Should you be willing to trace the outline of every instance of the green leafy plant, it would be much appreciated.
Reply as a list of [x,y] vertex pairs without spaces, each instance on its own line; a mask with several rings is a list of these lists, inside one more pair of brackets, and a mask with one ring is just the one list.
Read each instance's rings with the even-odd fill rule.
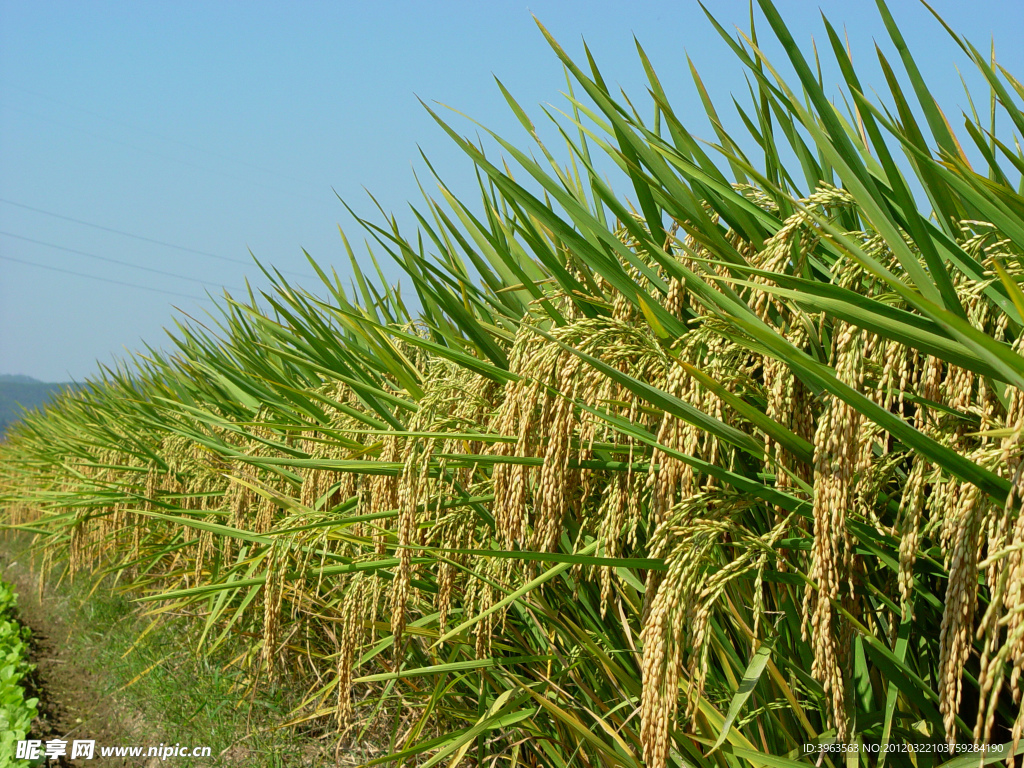
[[0,581],[0,766],[14,766],[28,763],[15,759],[17,741],[27,739],[33,721],[37,714],[38,699],[25,697],[24,679],[34,668],[28,661],[30,630],[17,622],[13,616],[18,598],[8,583]]

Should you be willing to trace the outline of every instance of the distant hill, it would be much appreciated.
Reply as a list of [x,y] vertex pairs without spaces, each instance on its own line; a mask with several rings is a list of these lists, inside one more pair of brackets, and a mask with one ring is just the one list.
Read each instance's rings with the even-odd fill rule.
[[29,376],[20,375],[0,374],[0,434],[4,433],[9,425],[20,418],[24,409],[33,409],[43,405],[64,388],[74,385],[63,383],[51,383],[41,382]]

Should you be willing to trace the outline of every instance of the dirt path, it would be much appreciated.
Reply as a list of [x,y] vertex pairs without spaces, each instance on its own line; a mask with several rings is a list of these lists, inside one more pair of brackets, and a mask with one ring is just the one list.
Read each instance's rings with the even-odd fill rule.
[[[33,724],[31,738],[42,740],[61,739],[68,742],[68,754],[73,739],[95,739],[97,747],[147,742],[140,716],[129,709],[124,703],[105,694],[100,676],[87,656],[87,646],[71,642],[79,628],[65,618],[74,610],[62,596],[44,591],[40,596],[38,576],[31,571],[28,553],[13,547],[1,547],[0,552],[0,577],[12,584],[18,595],[19,620],[32,629],[31,662],[37,666],[29,681],[29,695],[39,697],[39,715]],[[146,761],[98,757],[94,759],[72,761],[64,757],[51,760],[49,766],[99,767],[146,766]]]

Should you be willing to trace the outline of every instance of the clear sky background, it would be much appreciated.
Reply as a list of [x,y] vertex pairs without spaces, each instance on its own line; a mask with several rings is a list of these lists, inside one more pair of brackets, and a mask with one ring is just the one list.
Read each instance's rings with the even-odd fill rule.
[[[537,104],[564,105],[562,68],[533,22],[534,13],[572,55],[582,59],[584,38],[606,76],[642,104],[646,91],[632,36],[644,45],[679,114],[703,113],[684,59],[690,54],[721,110],[728,111],[731,92],[745,100],[744,72],[693,0],[627,3],[538,0],[507,2],[145,2],[0,0],[0,373],[25,374],[47,381],[79,380],[146,343],[161,347],[179,309],[200,318],[212,305],[204,294],[266,285],[248,250],[302,286],[316,284],[301,249],[345,275],[349,267],[337,228],[341,224],[356,246],[364,239],[331,188],[363,215],[381,221],[365,191],[408,223],[407,202],[420,199],[413,171],[429,182],[420,147],[458,195],[476,198],[473,169],[415,99],[438,101],[459,109],[523,147],[528,142],[492,79],[497,75],[539,124],[545,119]],[[818,7],[840,28],[845,24],[862,78],[882,90],[885,86],[873,54],[874,40],[896,60],[873,1],[777,2],[795,37],[810,52],[811,38],[826,42]],[[913,0],[890,0],[895,17],[955,128],[966,104],[956,67],[978,84],[970,64],[924,7]],[[1024,76],[1024,3],[1019,0],[933,0],[932,6],[958,31],[984,50],[994,38],[998,61],[1019,78]],[[746,1],[708,0],[706,4],[726,27],[748,26]],[[451,115],[459,130],[472,135],[473,124]]]

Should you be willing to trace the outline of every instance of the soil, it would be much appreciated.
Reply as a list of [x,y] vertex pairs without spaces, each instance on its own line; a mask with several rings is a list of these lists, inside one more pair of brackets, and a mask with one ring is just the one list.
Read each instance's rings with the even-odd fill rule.
[[38,716],[33,723],[30,738],[43,741],[61,739],[68,742],[68,754],[74,738],[95,739],[98,754],[92,760],[60,758],[50,759],[45,765],[52,767],[101,768],[131,766],[149,767],[147,759],[99,757],[98,747],[159,742],[147,737],[142,717],[125,702],[104,694],[99,675],[92,669],[85,648],[71,642],[75,629],[65,618],[68,608],[60,602],[66,598],[48,592],[45,584],[41,595],[38,575],[33,573],[26,553],[15,553],[0,549],[0,578],[12,584],[18,595],[18,620],[32,630],[30,662],[36,666],[27,682],[28,696],[39,698]]

